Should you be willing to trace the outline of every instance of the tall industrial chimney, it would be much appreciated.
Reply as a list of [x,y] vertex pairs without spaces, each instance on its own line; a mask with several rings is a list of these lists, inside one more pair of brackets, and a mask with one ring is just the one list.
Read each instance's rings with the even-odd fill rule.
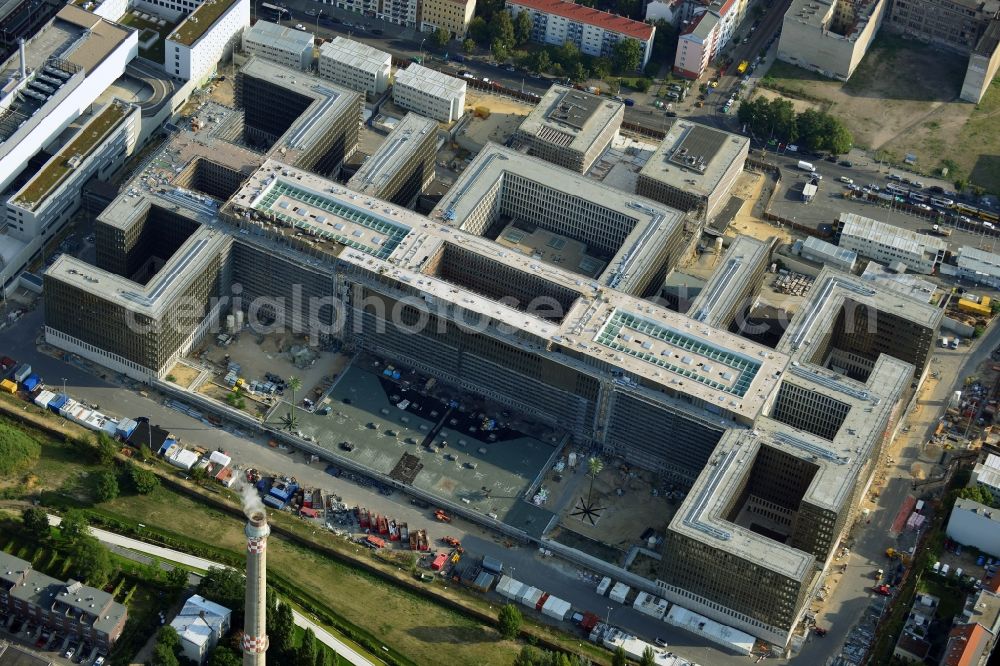
[[26,78],[27,74],[25,47],[25,42],[24,38],[19,38],[18,41],[20,65],[19,73],[22,81]]
[[244,632],[241,645],[243,652],[243,666],[265,666],[265,652],[268,646],[268,638],[266,634],[266,544],[270,530],[263,510],[255,510],[250,517],[245,529],[247,540],[246,590]]

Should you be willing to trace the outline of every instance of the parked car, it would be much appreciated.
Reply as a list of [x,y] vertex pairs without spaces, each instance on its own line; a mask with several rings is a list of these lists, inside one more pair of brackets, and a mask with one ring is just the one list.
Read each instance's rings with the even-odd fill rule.
[[839,176],[839,181],[846,184],[851,185],[853,184],[853,180],[850,178],[845,176],[841,176],[840,178]]
[[848,168],[853,168],[853,162],[852,162],[848,160],[842,160],[838,163],[842,166]]

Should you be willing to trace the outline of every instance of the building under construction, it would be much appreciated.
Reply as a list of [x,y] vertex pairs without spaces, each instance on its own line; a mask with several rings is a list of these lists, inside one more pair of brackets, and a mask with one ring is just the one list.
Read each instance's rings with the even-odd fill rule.
[[[218,122],[201,137],[181,131],[102,216],[98,267],[64,256],[45,272],[46,338],[52,344],[145,381],[162,380],[175,358],[233,308],[324,342],[336,340],[498,403],[691,490],[668,527],[658,572],[644,590],[780,646],[787,643],[853,518],[914,385],[924,374],[942,310],[827,268],[775,349],[729,332],[726,324],[759,283],[768,249],[753,241],[735,242],[688,316],[649,301],[680,257],[685,233],[684,214],[669,206],[611,188],[517,151],[490,145],[480,153],[429,217],[337,184],[319,159],[306,168],[285,160],[311,151],[308,140],[292,150],[265,155],[235,144],[220,173],[176,182],[210,142],[242,137],[236,116]],[[309,137],[309,124],[295,120],[264,132],[287,143],[296,125]],[[202,310],[178,324],[174,314],[192,302]]]

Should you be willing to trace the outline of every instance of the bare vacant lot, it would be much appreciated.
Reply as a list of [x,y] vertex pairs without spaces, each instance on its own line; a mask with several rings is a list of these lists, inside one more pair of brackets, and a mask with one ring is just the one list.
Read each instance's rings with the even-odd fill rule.
[[931,173],[943,166],[950,166],[951,177],[968,177],[969,181],[992,191],[1000,191],[1000,160],[991,157],[1000,153],[1000,132],[994,131],[995,117],[1000,111],[1000,85],[996,81],[980,106],[958,100],[967,62],[966,57],[916,42],[889,35],[880,35],[849,82],[836,81],[782,62],[775,62],[764,81],[768,87],[797,103],[809,102],[840,118],[853,133],[858,147],[882,151],[889,162],[901,163],[908,153],[917,156],[915,169],[923,173]]

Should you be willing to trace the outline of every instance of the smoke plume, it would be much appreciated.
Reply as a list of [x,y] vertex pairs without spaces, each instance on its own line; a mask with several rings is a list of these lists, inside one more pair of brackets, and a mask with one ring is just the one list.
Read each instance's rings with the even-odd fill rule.
[[247,518],[251,518],[255,513],[266,513],[265,508],[258,495],[255,487],[251,484],[244,482],[240,482],[238,490],[241,496],[242,507]]

